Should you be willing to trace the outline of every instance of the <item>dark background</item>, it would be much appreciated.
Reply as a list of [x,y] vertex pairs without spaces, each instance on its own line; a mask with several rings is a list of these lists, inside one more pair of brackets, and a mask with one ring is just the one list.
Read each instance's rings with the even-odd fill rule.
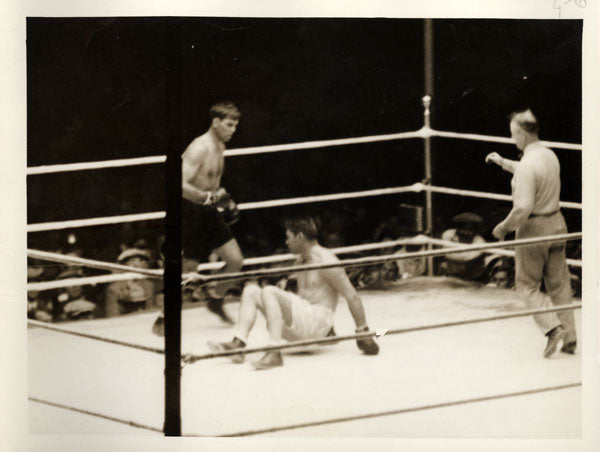
[[[424,65],[423,20],[410,19],[67,18],[29,18],[27,22],[28,166],[126,158],[166,154],[168,146],[168,101],[173,89],[167,82],[170,61],[179,61],[181,104],[180,150],[208,128],[208,110],[213,101],[232,99],[242,110],[241,126],[228,147],[232,148],[362,136],[416,130],[423,126]],[[434,20],[434,89],[431,126],[440,130],[509,136],[507,115],[516,109],[529,106],[539,118],[543,140],[581,143],[581,20]],[[228,158],[223,184],[238,202],[408,185],[422,180],[424,174],[423,141],[417,139]],[[165,210],[164,164],[28,176],[28,223],[32,223]],[[324,216],[334,211],[349,219],[349,244],[365,240],[378,222],[392,215],[398,203],[425,204],[422,193],[305,206],[244,211],[234,229],[243,249],[252,236],[266,234],[282,242],[281,216],[302,209],[316,209]],[[494,151],[516,160],[518,151],[512,146],[473,141],[432,139],[433,185],[509,194],[511,175],[483,162],[485,154]],[[510,203],[434,194],[435,235],[440,233],[453,215],[468,210],[482,215],[488,224],[487,237]],[[556,150],[562,166],[562,200],[581,202],[581,152]],[[113,259],[123,225],[77,229],[84,242]],[[52,250],[66,231],[29,234],[30,246]],[[167,58],[166,27],[175,27],[177,57]],[[571,232],[581,229],[581,212],[564,209]],[[161,233],[160,221],[126,226]]]

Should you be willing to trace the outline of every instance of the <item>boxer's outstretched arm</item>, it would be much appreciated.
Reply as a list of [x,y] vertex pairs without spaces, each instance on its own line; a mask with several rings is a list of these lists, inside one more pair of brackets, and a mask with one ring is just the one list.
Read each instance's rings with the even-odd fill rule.
[[367,323],[363,303],[343,268],[334,268],[330,269],[324,270],[324,277],[340,295],[346,299],[348,306],[357,328],[367,326]]

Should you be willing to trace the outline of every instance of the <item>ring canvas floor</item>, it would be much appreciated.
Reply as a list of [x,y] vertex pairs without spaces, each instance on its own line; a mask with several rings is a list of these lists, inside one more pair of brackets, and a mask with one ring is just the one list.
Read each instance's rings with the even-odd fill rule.
[[[284,351],[284,367],[255,372],[249,363],[261,355],[249,354],[244,364],[234,364],[225,358],[200,361],[182,368],[182,435],[219,436],[322,420],[417,407],[581,382],[581,355],[555,354],[550,360],[541,356],[546,342],[531,317],[524,317],[380,337],[381,353],[375,357],[362,355],[353,341]],[[29,396],[162,429],[164,405],[164,356],[37,328],[28,328],[28,380]],[[580,438],[582,413],[581,386],[532,394],[352,421],[264,433],[259,436],[328,437],[469,438]],[[361,291],[369,324],[373,330],[398,328],[519,311],[528,308],[514,290],[476,286],[453,279],[421,277],[402,281],[384,290]],[[76,435],[160,435],[153,432],[35,402],[29,400],[29,430],[31,434]],[[145,313],[114,318],[83,321],[63,325],[72,329],[151,346],[163,347],[163,340],[150,332],[156,313]],[[201,306],[182,311],[182,352],[207,353],[206,340],[231,340],[233,330]],[[355,326],[343,299],[336,310],[335,328],[338,334],[352,334]],[[268,343],[264,320],[260,316],[248,344],[256,347]],[[232,318],[237,318],[237,302],[225,305]],[[580,310],[575,310],[576,324],[580,327]]]

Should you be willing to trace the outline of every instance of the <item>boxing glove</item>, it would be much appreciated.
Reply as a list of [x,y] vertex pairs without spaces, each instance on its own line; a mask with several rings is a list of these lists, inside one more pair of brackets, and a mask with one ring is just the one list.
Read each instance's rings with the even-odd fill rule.
[[[368,337],[361,339],[357,339],[356,342],[358,347],[364,354],[369,355],[377,355],[379,352],[379,346],[372,337]],[[364,326],[355,330],[356,333],[364,333],[369,332],[368,326]]]

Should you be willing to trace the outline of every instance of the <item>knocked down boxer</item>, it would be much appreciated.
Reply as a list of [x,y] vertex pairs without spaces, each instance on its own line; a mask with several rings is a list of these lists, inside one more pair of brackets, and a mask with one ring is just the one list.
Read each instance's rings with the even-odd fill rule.
[[[297,280],[298,294],[273,286],[260,287],[255,283],[247,284],[242,294],[238,321],[236,327],[236,333],[232,341],[223,343],[208,342],[209,348],[215,352],[233,350],[245,347],[250,333],[254,326],[259,310],[266,319],[270,345],[280,345],[283,339],[290,341],[313,339],[332,335],[335,309],[340,295],[345,298],[356,325],[356,333],[369,332],[362,302],[343,268],[337,267],[299,272],[294,276]],[[286,242],[291,252],[299,256],[296,263],[299,265],[340,262],[338,258],[329,250],[319,245],[317,238],[318,233],[316,223],[311,217],[286,220]],[[253,366],[257,371],[284,365],[281,351],[267,351]],[[371,338],[357,339],[357,345],[365,354],[376,355],[379,351],[379,345]],[[232,361],[239,363],[244,362],[244,354],[232,356]]]

